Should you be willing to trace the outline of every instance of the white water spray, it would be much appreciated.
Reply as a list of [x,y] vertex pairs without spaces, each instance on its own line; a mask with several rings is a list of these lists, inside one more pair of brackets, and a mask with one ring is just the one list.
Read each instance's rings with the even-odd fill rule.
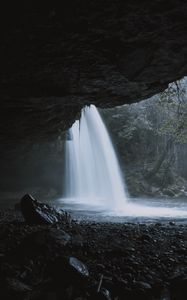
[[127,198],[123,180],[115,152],[109,136],[104,124],[95,106],[91,105],[86,107],[82,111],[80,121],[76,121],[71,128],[69,132],[70,138],[66,143],[66,181],[65,185],[66,189],[66,197],[75,199],[80,202],[92,205],[97,204],[102,205],[106,208],[113,210],[123,210],[127,201]]

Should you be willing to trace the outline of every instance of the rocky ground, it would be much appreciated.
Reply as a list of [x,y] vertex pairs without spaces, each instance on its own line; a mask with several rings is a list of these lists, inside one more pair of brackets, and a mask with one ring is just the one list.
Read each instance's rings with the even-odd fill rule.
[[164,300],[187,299],[187,225],[172,222],[163,224],[162,223],[148,224],[126,223],[121,224],[109,223],[80,222],[67,218],[63,221],[46,223],[28,222],[27,218],[23,218],[22,212],[14,210],[0,210],[0,296],[2,300],[10,299],[51,300],[66,299],[75,300],[126,300],[141,299]]

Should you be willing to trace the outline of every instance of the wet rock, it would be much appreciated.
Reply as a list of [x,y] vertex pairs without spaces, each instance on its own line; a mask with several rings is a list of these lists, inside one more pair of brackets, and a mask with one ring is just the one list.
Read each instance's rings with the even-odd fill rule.
[[40,232],[33,233],[34,241],[35,239],[36,244],[40,245],[44,245],[44,246],[48,244],[49,243],[54,244],[52,245],[57,244],[60,246],[66,246],[69,241],[70,243],[71,238],[69,234],[62,230],[60,230],[53,228],[49,228],[51,229],[44,230],[38,231]]
[[90,276],[89,275],[89,272],[85,264],[81,262],[81,261],[74,257],[70,257],[68,260],[70,268],[75,272],[81,276],[86,277]]
[[55,209],[44,203],[42,203],[33,198],[31,195],[27,194],[21,199],[20,205],[22,214],[26,222],[30,224],[53,224],[59,222],[69,222],[70,218],[69,214],[65,212],[60,213]]
[[131,273],[124,273],[123,275],[126,280],[132,281],[133,279],[133,274]]
[[176,225],[174,221],[170,221],[169,224],[169,225],[174,226]]
[[89,277],[89,272],[87,267],[83,262],[78,259],[74,257],[58,257],[52,263],[49,270],[51,276],[55,282],[55,284],[59,287],[64,286],[64,288],[69,286],[72,284],[79,287],[81,286],[84,287],[84,285]]
[[101,288],[101,289],[98,294],[98,298],[96,299],[101,300],[111,300],[111,296],[109,290],[108,290],[105,288]]
[[146,282],[140,281],[136,281],[134,285],[137,289],[138,288],[145,290],[150,290],[152,288],[150,284]]
[[102,273],[104,269],[105,271],[105,266],[102,264],[97,264],[97,267],[98,271],[102,271]]
[[145,241],[151,241],[152,239],[151,235],[147,234],[143,234],[141,237],[142,240]]
[[103,287],[104,288],[102,288],[98,291],[92,293],[91,296],[90,300],[111,300],[111,295],[109,290]]

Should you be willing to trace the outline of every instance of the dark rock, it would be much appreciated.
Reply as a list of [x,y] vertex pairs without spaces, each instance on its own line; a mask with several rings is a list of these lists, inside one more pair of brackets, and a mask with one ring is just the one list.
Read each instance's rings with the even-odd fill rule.
[[59,222],[69,222],[70,218],[70,216],[67,212],[61,213],[59,212],[55,209],[44,203],[42,203],[33,198],[31,195],[27,194],[21,199],[21,211],[25,220],[28,224],[53,224]]
[[111,295],[108,289],[104,288],[101,288],[100,291],[96,292],[91,295],[91,300],[111,300]]
[[124,273],[123,275],[126,280],[132,281],[133,279],[133,274],[131,273]]
[[170,220],[169,225],[174,226],[177,224],[173,221],[171,221]]
[[147,234],[143,234],[141,237],[142,240],[145,241],[151,241],[152,239],[151,235]]
[[33,257],[33,256],[41,254],[43,255],[46,254],[51,254],[56,251],[61,249],[68,244],[71,240],[71,236],[62,230],[53,228],[47,228],[49,229],[45,229],[34,232],[25,237],[21,242],[19,248],[18,246],[19,253],[20,255]]
[[70,242],[71,238],[69,234],[62,230],[53,228],[48,228],[50,229],[42,230],[32,234],[33,235],[33,239],[37,245],[41,245],[45,246],[49,244],[50,243],[53,245],[58,244],[56,245],[62,246],[66,246],[67,243]]
[[156,222],[155,225],[155,227],[159,227],[163,225],[159,222]]
[[81,262],[81,261],[74,257],[71,257],[67,260],[69,260],[69,265],[73,271],[84,277],[88,277],[89,276],[89,272],[85,264]]
[[152,288],[150,284],[146,282],[140,281],[136,281],[134,284],[135,287],[138,288],[145,290],[150,290]]
[[58,257],[52,263],[49,269],[49,273],[50,275],[53,279],[58,288],[63,286],[65,288],[69,287],[72,283],[74,287],[75,286],[84,288],[84,285],[89,277],[89,272],[87,266],[82,262],[76,258],[74,257],[67,257],[69,258],[63,257]]
[[183,300],[187,299],[187,276],[185,275],[177,275],[177,276],[172,278],[170,282],[170,286],[169,288],[171,296],[171,300],[175,300],[175,299],[179,300]]
[[[68,128],[75,119],[80,107],[86,104],[92,103],[103,107],[120,105],[147,98],[154,94],[164,90],[170,82],[177,80],[187,73],[187,64],[186,15],[187,5],[186,1],[169,0],[165,1],[143,1],[122,0],[106,2],[102,1],[68,0],[60,4],[63,8],[51,2],[44,7],[29,1],[27,6],[18,3],[12,4],[10,10],[8,1],[5,9],[1,9],[1,18],[3,30],[0,52],[1,62],[1,135],[15,146],[20,139],[34,140],[34,137],[47,137],[51,134],[58,134],[59,126],[63,130]],[[7,143],[4,143],[5,147],[7,151]]]
[[102,264],[97,264],[97,267],[98,271],[102,271],[102,273],[104,269],[105,271],[105,266]]

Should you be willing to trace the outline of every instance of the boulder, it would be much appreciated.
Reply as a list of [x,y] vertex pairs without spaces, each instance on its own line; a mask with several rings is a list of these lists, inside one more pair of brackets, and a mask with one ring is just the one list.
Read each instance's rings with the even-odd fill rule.
[[60,222],[66,222],[70,223],[71,219],[70,215],[66,212],[62,211],[60,212],[48,205],[44,203],[42,203],[33,198],[31,195],[27,194],[21,199],[20,205],[22,214],[24,218],[27,223],[32,225],[37,224],[35,225],[46,224],[52,224]]

